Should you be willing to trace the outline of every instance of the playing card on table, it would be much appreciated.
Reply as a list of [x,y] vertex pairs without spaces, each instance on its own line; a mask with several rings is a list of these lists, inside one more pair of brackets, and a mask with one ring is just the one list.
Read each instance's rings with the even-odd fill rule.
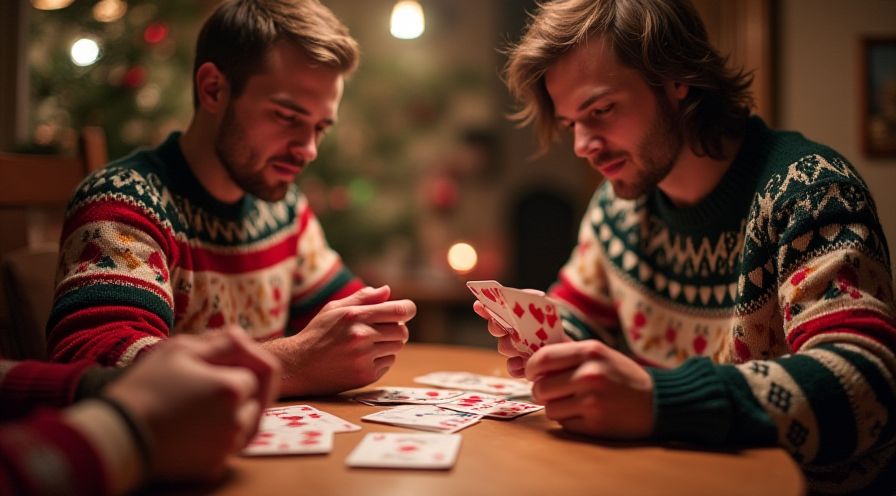
[[326,429],[321,429],[310,427],[304,427],[291,430],[261,430],[242,451],[242,455],[251,456],[308,454],[321,454],[328,453],[332,450],[333,442],[333,431]]
[[440,408],[436,405],[403,405],[364,416],[362,420],[387,424],[429,431],[453,433],[479,422],[482,416],[474,414],[449,410]]
[[482,281],[468,281],[466,285],[474,295],[485,307],[494,320],[507,332],[511,332],[513,327],[513,319],[500,290],[503,286],[496,281],[490,280]]
[[295,405],[291,406],[269,408],[263,413],[259,427],[260,431],[271,430],[286,430],[311,428],[324,429],[334,432],[353,432],[361,429],[361,427],[329,413],[321,411],[309,405]]
[[353,397],[354,400],[370,405],[389,404],[436,404],[444,402],[461,395],[463,391],[457,390],[426,388],[404,387],[384,387],[371,391],[363,392]]
[[369,433],[351,453],[346,460],[347,465],[354,467],[371,467],[425,469],[450,469],[456,460],[462,437],[458,434],[426,433]]
[[457,411],[483,415],[490,418],[507,419],[513,418],[544,409],[543,406],[530,403],[510,400],[501,397],[484,394],[468,393],[438,406]]
[[531,383],[523,380],[477,374],[469,372],[457,371],[437,371],[414,378],[414,382],[434,386],[469,391],[474,391],[508,397],[530,396],[531,392]]
[[516,333],[511,334],[514,347],[521,351],[531,354],[547,344],[561,342],[565,340],[562,324],[557,305],[547,296],[518,289],[502,287],[500,290],[510,311],[513,321],[513,326]]

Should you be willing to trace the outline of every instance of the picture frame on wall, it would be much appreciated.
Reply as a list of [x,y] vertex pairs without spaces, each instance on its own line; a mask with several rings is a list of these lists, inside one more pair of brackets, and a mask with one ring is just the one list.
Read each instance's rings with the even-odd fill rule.
[[867,37],[862,40],[862,54],[861,85],[862,91],[861,110],[861,138],[864,154],[869,157],[878,158],[896,158],[896,36],[891,37]]

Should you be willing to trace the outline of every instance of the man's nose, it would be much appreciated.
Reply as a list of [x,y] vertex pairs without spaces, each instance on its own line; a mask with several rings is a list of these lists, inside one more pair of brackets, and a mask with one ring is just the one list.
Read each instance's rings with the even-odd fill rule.
[[290,143],[290,152],[296,159],[301,161],[306,164],[314,160],[317,156],[317,141],[313,132],[303,132]]
[[604,140],[590,129],[585,126],[576,125],[574,128],[574,153],[579,157],[588,159],[597,155],[604,149]]

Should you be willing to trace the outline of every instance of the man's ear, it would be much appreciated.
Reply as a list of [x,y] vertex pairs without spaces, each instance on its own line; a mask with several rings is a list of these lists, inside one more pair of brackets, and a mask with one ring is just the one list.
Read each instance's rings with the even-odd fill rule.
[[226,108],[228,97],[229,99],[229,86],[226,78],[213,62],[204,62],[197,70],[195,74],[195,82],[197,90],[198,103],[198,107],[212,114],[218,114]]
[[666,94],[670,101],[674,103],[680,102],[687,97],[689,90],[689,85],[676,81],[667,81],[665,85]]

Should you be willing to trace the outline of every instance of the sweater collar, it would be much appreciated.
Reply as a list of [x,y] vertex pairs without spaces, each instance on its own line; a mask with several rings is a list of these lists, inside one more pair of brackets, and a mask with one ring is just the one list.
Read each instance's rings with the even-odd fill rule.
[[666,195],[657,187],[649,195],[648,202],[653,204],[657,215],[672,227],[684,231],[700,231],[738,228],[745,215],[756,189],[756,182],[761,171],[759,165],[760,157],[765,154],[766,135],[769,131],[761,119],[754,116],[749,119],[746,126],[743,142],[737,155],[713,191],[696,205],[682,208],[676,207]]
[[190,202],[203,207],[215,215],[228,218],[238,218],[245,214],[254,202],[254,197],[248,193],[234,203],[226,203],[217,199],[203,186],[190,167],[184,155],[180,144],[181,132],[172,132],[156,150],[171,180],[170,188],[174,191],[189,199]]

